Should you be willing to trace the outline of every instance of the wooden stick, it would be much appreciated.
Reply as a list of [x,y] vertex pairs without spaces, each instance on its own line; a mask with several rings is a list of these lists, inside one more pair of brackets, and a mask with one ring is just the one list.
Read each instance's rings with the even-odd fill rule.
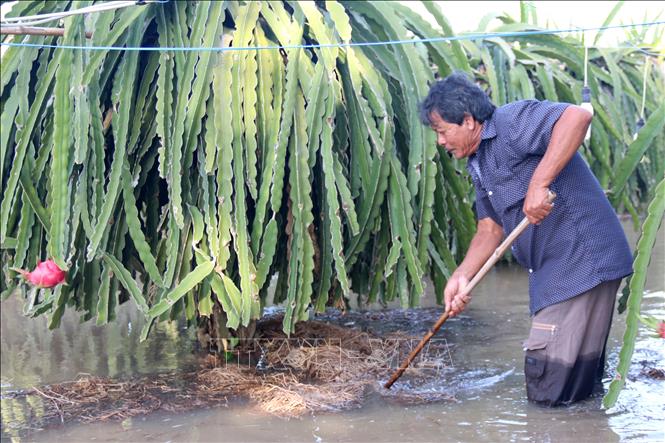
[[[493,266],[499,260],[514,241],[530,224],[528,218],[526,216],[518,225],[495,250],[489,258],[469,283],[462,294],[465,295],[469,294]],[[434,336],[449,317],[448,310],[441,315],[432,328],[426,334],[414,350],[408,356],[404,361],[398,370],[394,372],[389,381],[384,384],[384,388],[390,389],[396,380],[400,378],[403,373],[413,360],[427,343]],[[547,200],[551,204],[556,197],[555,192],[550,191]]]
[[[64,36],[65,28],[58,28],[36,27],[18,25],[16,26],[0,26],[0,34],[13,35],[35,35],[58,36]],[[86,38],[92,38],[92,32],[86,30]]]

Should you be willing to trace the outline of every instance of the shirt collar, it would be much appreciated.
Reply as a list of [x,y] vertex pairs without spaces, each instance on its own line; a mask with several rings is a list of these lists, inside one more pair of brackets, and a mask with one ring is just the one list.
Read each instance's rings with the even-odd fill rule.
[[483,146],[482,141],[490,139],[496,137],[495,116],[494,112],[483,124],[483,128],[481,134],[481,142],[479,146],[477,151],[469,157],[467,164],[467,168],[471,171],[470,167],[473,166],[474,172],[479,172],[477,155]]
[[492,138],[496,136],[496,131],[494,118],[495,114],[493,113],[491,117],[485,121],[483,125],[483,129],[481,135],[481,140],[484,140]]
[[478,163],[478,158],[477,154],[483,145],[482,141],[496,137],[496,130],[494,118],[495,114],[494,112],[483,124],[483,128],[481,134],[481,143],[477,151],[468,158],[467,165],[467,169],[472,175],[476,174],[477,178],[482,181],[480,170]]

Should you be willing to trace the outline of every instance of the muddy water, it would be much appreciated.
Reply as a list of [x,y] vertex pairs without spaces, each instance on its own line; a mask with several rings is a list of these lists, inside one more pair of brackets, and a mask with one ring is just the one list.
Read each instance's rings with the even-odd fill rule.
[[[563,442],[663,441],[665,437],[665,381],[654,380],[641,374],[644,361],[648,367],[665,368],[665,347],[645,329],[641,329],[628,383],[620,397],[618,406],[609,412],[600,410],[600,396],[567,408],[545,409],[526,403],[522,366],[523,356],[521,346],[528,329],[527,276],[518,267],[504,266],[490,273],[474,294],[474,302],[465,314],[446,323],[436,338],[449,344],[450,364],[432,381],[400,380],[393,389],[425,395],[444,392],[455,399],[426,404],[409,405],[372,392],[360,408],[336,413],[312,414],[300,419],[286,420],[267,416],[247,404],[232,404],[226,407],[177,414],[158,413],[125,421],[90,425],[68,424],[30,433],[27,439],[37,441],[266,441],[521,441]],[[48,331],[44,319],[26,320],[20,316],[21,306],[14,299],[2,303],[2,352],[1,363],[3,392],[45,383],[70,380],[83,373],[121,378],[141,374],[187,369],[196,362],[191,352],[192,336],[181,333],[175,325],[163,326],[144,344],[137,344],[141,325],[140,316],[127,305],[119,313],[120,322],[101,328],[79,323],[77,315],[68,313],[60,330]],[[430,293],[424,304],[426,309],[355,313],[341,319],[332,313],[326,319],[380,333],[400,329],[419,336],[440,314]],[[665,230],[661,229],[656,250],[651,262],[644,309],[649,314],[665,318]],[[16,429],[28,427],[16,402],[2,396],[3,439],[17,435]],[[615,367],[625,323],[624,315],[615,317],[609,343],[609,367]],[[626,224],[626,230],[634,243],[635,235]]]

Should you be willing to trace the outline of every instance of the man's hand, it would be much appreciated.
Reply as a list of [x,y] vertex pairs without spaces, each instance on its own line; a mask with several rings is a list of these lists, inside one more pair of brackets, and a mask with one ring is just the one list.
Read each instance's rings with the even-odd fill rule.
[[444,292],[445,310],[449,313],[449,317],[453,317],[462,312],[470,301],[471,297],[471,294],[464,294],[464,290],[469,282],[467,277],[460,273],[453,273],[446,286]]
[[548,195],[549,191],[548,187],[538,185],[531,183],[528,189],[523,206],[523,210],[530,223],[537,225],[546,217],[549,215],[553,207],[553,203],[548,202]]

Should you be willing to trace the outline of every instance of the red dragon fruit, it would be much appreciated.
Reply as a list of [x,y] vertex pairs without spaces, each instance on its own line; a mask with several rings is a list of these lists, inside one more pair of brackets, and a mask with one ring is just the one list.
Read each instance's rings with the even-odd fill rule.
[[665,320],[659,319],[652,316],[644,315],[646,316],[639,316],[640,321],[647,326],[651,330],[655,331],[655,337],[665,338]]
[[23,270],[17,270],[25,279],[27,281],[33,285],[40,288],[51,288],[64,282],[66,274],[53,260],[50,259],[43,262],[38,262],[34,270],[30,272]]

